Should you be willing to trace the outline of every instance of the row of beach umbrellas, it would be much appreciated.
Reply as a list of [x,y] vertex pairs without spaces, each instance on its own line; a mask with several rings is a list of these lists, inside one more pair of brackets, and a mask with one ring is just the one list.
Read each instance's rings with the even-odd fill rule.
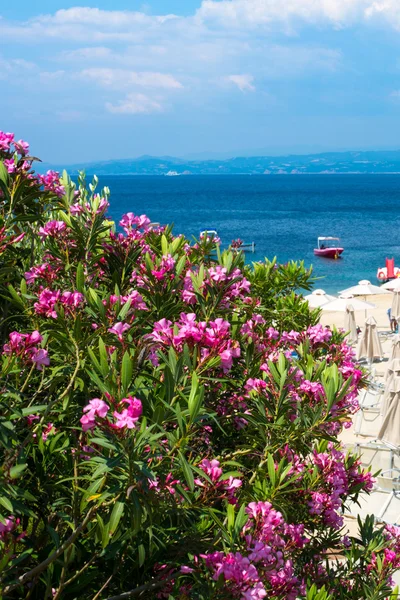
[[[367,317],[367,310],[375,308],[375,304],[365,301],[368,296],[380,294],[385,294],[389,291],[393,291],[393,300],[391,310],[391,316],[396,319],[400,319],[400,278],[387,283],[380,287],[373,285],[368,280],[362,280],[356,285],[341,291],[338,298],[325,293],[323,289],[318,289],[305,297],[311,308],[320,308],[324,311],[344,312],[344,329],[347,333],[347,338],[350,343],[355,344],[358,340],[357,329],[354,312],[360,310],[364,310]],[[377,323],[373,317],[369,317],[365,322],[365,327],[358,343],[357,352],[357,358],[365,357],[370,363],[375,358],[382,358],[383,354],[377,328]],[[357,296],[364,296],[364,300],[360,300]]]
[[[370,363],[376,358],[382,358],[383,352],[378,334],[376,321],[372,316],[366,319],[365,326],[359,341],[358,340],[356,323],[354,316],[354,311],[373,309],[375,305],[366,301],[368,296],[393,292],[391,311],[391,317],[400,320],[400,279],[396,279],[386,283],[380,287],[373,285],[367,280],[360,281],[357,285],[342,291],[338,298],[327,294],[321,289],[317,290],[305,297],[311,308],[320,308],[324,311],[337,311],[344,312],[344,328],[348,333],[348,340],[352,343],[358,342],[356,354],[357,358],[365,357]],[[381,404],[382,425],[377,437],[388,446],[397,450],[400,449],[400,335],[394,335],[392,342],[392,349],[385,378],[385,389]],[[363,296],[365,300],[360,300],[356,296]]]

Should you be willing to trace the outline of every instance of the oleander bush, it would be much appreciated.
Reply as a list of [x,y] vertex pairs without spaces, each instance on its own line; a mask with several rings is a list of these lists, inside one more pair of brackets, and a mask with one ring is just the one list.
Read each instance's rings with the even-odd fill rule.
[[145,215],[124,214],[117,227],[107,217],[109,189],[97,192],[97,178],[87,186],[83,173],[75,185],[66,173],[35,174],[27,143],[0,132],[0,338],[1,349],[0,472],[0,598],[9,599],[99,600],[137,597],[175,599],[371,599],[395,598],[390,577],[400,564],[400,531],[394,527],[377,527],[369,517],[356,537],[347,537],[342,514],[347,503],[372,490],[372,474],[362,469],[356,457],[344,452],[337,438],[356,410],[358,390],[365,382],[341,333],[318,325],[319,311],[310,311],[298,291],[312,288],[313,274],[300,263],[278,265],[275,260],[246,266],[243,255],[234,248],[222,252],[217,239],[207,235],[192,243],[168,227],[153,226]]

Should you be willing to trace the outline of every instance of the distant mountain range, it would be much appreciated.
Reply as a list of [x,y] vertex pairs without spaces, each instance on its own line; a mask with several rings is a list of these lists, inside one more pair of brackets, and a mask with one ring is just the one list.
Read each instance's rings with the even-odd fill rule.
[[[70,165],[66,167],[69,174],[75,174],[80,170],[85,170],[88,174],[107,175],[162,175],[166,176],[193,175],[210,175],[261,174],[270,175],[293,174],[370,174],[395,173],[400,174],[400,150],[396,151],[360,151],[332,152],[316,154],[279,156],[237,157],[223,160],[187,160],[166,156],[162,157],[142,156],[134,159],[114,160]],[[42,172],[50,168],[62,171],[62,166],[43,164],[36,165],[38,171]]]

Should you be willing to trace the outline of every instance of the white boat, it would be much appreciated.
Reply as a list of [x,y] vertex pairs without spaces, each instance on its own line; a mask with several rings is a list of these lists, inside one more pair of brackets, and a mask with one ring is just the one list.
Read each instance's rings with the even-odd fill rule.
[[394,259],[392,258],[390,259],[386,258],[386,266],[378,268],[377,273],[377,278],[381,283],[385,283],[396,278],[400,277],[400,268],[394,266]]
[[207,237],[207,239],[218,239],[219,241],[219,236],[217,231],[215,230],[209,229],[211,230],[205,230],[201,232],[200,233],[200,239],[203,239]]

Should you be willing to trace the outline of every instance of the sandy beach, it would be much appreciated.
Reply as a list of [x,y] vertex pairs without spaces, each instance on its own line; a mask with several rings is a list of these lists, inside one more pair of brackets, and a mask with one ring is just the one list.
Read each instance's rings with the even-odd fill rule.
[[[382,332],[390,332],[389,320],[388,319],[387,310],[391,307],[393,294],[389,292],[386,294],[381,294],[366,296],[357,296],[358,299],[374,304],[376,308],[367,310],[367,316],[373,316],[377,322],[379,331]],[[323,311],[321,317],[320,322],[324,325],[335,326],[338,328],[343,327],[344,321],[344,313],[336,312]],[[362,328],[365,321],[365,310],[360,311],[356,311],[355,316],[357,325]],[[350,299],[348,303],[352,303]]]

